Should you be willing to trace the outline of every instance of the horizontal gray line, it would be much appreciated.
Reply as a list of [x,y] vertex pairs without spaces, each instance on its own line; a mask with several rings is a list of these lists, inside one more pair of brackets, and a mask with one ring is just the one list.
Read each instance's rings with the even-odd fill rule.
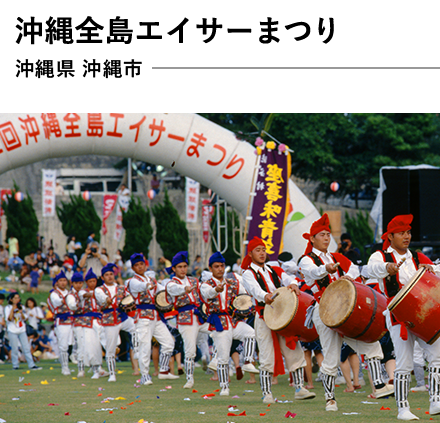
[[259,70],[439,70],[440,67],[152,67],[153,70],[254,70],[252,69]]

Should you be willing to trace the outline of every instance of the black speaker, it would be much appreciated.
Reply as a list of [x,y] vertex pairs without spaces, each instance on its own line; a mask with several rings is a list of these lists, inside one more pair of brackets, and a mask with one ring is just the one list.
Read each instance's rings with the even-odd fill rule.
[[427,242],[432,241],[440,241],[440,219],[439,215],[440,207],[440,169],[384,169],[382,173],[385,183],[386,189],[383,193],[383,232],[386,232],[389,221],[397,215],[404,214],[413,214],[414,217],[412,225],[412,241],[416,242],[423,241]]

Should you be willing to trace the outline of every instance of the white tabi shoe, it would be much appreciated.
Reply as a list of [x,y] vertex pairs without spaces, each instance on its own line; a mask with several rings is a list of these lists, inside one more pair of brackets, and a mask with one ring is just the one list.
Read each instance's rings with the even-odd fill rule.
[[189,379],[183,387],[185,389],[189,389],[193,388],[194,384],[194,379]]
[[159,373],[158,378],[159,379],[178,379],[181,378],[177,375],[171,374],[173,373],[167,372],[169,373]]
[[85,377],[85,372],[83,371],[79,371],[77,375],[77,378],[84,377]]
[[377,399],[392,395],[394,394],[394,385],[386,384],[383,388],[376,390],[374,394],[375,394],[376,399]]
[[215,372],[216,370],[217,372],[217,359],[212,359],[214,360],[211,360],[207,367],[211,370]]
[[263,401],[264,404],[270,404],[275,403],[275,401],[273,397],[272,393],[271,393],[264,396]]
[[111,374],[108,380],[108,382],[116,382],[116,376],[113,374]]
[[417,386],[410,389],[411,392],[426,392],[428,390],[426,386],[424,385],[420,386]]
[[150,375],[146,376],[143,375],[141,378],[140,383],[142,385],[146,385],[146,386],[154,384],[153,383],[153,382]]
[[411,413],[409,408],[399,408],[397,419],[407,421],[419,420],[419,418],[412,413]]
[[328,400],[326,403],[326,411],[338,411],[337,402],[334,400]]
[[229,388],[225,387],[223,389],[222,387],[220,394],[218,395],[223,396],[229,396],[230,390],[229,392]]
[[66,376],[70,376],[71,374],[69,369],[67,368],[63,369],[62,370],[62,375]]
[[435,415],[440,414],[440,402],[432,402],[430,403],[429,414],[431,415]]
[[99,379],[100,377],[100,376],[99,372],[96,372],[96,374],[95,372],[91,378],[92,379]]
[[316,393],[308,391],[308,390],[303,387],[301,389],[297,389],[295,393],[295,400],[300,400],[311,399],[316,397]]
[[244,364],[242,368],[242,371],[250,373],[259,374],[259,370],[255,368],[254,364],[250,363],[246,364]]

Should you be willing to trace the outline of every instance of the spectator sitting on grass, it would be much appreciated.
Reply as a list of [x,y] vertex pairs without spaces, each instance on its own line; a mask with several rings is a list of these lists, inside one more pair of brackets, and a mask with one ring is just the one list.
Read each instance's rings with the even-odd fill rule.
[[18,256],[18,252],[14,252],[13,256],[8,260],[8,264],[7,264],[10,270],[16,272],[20,272],[24,264],[24,261]]
[[29,266],[27,264],[23,264],[23,265],[20,271],[20,275],[19,280],[20,278],[20,284],[23,284],[27,285],[27,290],[30,291],[30,285],[32,280],[30,274],[31,271]]
[[50,248],[49,246],[48,252],[46,256],[46,270],[50,275],[51,269],[53,266],[57,266],[59,265],[60,259],[58,255],[54,252],[54,248],[51,246]]

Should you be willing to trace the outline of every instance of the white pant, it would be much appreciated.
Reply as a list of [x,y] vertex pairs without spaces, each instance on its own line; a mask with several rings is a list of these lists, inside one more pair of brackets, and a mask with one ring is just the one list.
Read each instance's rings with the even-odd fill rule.
[[178,328],[184,342],[184,353],[186,359],[195,358],[196,352],[197,339],[199,332],[209,333],[209,325],[206,321],[202,326],[198,323],[197,319],[193,319],[196,320],[192,325],[179,325]]
[[102,365],[102,351],[99,336],[100,332],[102,328],[96,320],[93,320],[93,328],[83,327],[84,343],[84,362],[85,366]]
[[230,329],[226,329],[221,332],[215,331],[211,332],[211,336],[214,342],[217,353],[218,364],[229,364],[230,351],[232,342],[234,339],[239,341],[244,342],[245,338],[255,338],[255,330],[250,326],[244,322],[240,321],[234,329],[231,324],[229,328]]
[[111,326],[102,326],[104,334],[105,332],[106,354],[106,358],[111,357],[115,357],[116,355],[116,348],[119,342],[119,332],[121,329],[121,324],[117,324],[119,325]]
[[77,346],[77,353],[76,351],[78,363],[79,362],[83,362],[84,360],[84,328],[81,326],[72,326],[73,330],[74,339],[75,339]]
[[[256,316],[255,321],[255,333],[259,351],[259,357],[260,365],[258,369],[272,373],[274,372],[275,356],[272,335],[272,331],[269,329],[264,320]],[[306,366],[306,363],[303,350],[299,341],[296,344],[295,350],[291,350],[286,344],[286,341],[284,337],[277,334],[281,352],[285,360],[289,372],[292,372],[299,368]]]
[[367,343],[347,337],[343,337],[337,332],[324,325],[319,315],[319,303],[315,307],[313,314],[313,322],[318,333],[324,357],[321,367],[321,371],[326,374],[333,376],[337,376],[337,370],[340,363],[341,351],[342,343],[345,342],[355,351],[360,354],[364,354],[367,360],[368,359],[376,358],[380,360],[383,358],[383,353],[379,342]]
[[69,344],[70,346],[73,342],[73,336],[72,325],[56,325],[55,328],[55,333],[57,338],[58,344],[58,346],[60,353],[64,352],[68,352]]
[[151,353],[151,342],[153,335],[161,346],[161,353],[171,355],[173,351],[175,342],[173,337],[164,323],[160,319],[159,321],[146,319],[139,319],[136,325],[136,329],[139,341],[139,366],[142,375],[148,374],[149,370]]
[[430,367],[440,368],[440,340],[438,340],[431,345],[422,340],[408,330],[408,338],[405,342],[400,336],[401,325],[398,324],[393,326],[391,324],[390,313],[387,309],[385,316],[386,316],[386,323],[392,339],[394,346],[396,358],[396,367],[395,372],[405,373],[409,373],[413,370],[414,356],[414,345],[416,340],[426,354],[426,357]]

